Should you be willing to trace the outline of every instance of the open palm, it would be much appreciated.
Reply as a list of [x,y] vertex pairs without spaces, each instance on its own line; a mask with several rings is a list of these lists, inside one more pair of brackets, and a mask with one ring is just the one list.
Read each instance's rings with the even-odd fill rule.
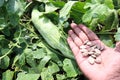
[[[108,46],[104,45],[96,35],[96,34],[89,29],[83,25],[82,24],[78,25],[74,23],[72,23],[71,26],[72,30],[69,30],[69,35],[67,40],[70,47],[73,52],[73,53],[78,64],[81,70],[86,76],[87,77],[89,78],[87,79],[94,80],[120,80],[120,52],[120,48],[119,44],[114,48],[106,47]],[[87,40],[88,40],[96,44],[98,44],[102,47],[104,47],[104,49],[101,54],[100,56],[102,59],[101,63],[99,64],[95,63],[94,65],[89,64],[88,61],[88,57],[86,57],[82,56],[81,51],[80,53],[80,49],[79,47]]]

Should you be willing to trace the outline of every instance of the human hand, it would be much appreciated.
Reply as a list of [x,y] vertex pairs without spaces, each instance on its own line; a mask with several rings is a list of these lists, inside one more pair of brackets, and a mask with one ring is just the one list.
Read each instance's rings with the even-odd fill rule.
[[[89,29],[83,25],[82,24],[78,25],[74,23],[72,23],[71,26],[72,30],[71,31],[70,29],[68,33],[69,35],[67,39],[69,45],[72,51],[79,66],[81,70],[89,80],[120,80],[120,43],[117,43],[116,47],[114,48],[107,47],[106,45],[102,43],[98,37],[97,38],[96,34]],[[84,42],[85,41],[88,40],[96,44],[102,45],[100,46],[105,48],[104,49],[103,51],[102,51],[100,56],[98,56],[102,58],[100,59],[102,60],[100,64],[98,64],[96,63],[92,65],[88,63],[88,57],[85,57],[81,54],[79,46],[80,48],[81,44],[82,46]]]

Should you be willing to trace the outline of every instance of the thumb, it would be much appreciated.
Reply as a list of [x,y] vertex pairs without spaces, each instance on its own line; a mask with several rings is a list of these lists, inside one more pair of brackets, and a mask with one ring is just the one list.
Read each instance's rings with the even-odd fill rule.
[[118,42],[116,42],[116,44],[115,51],[120,52],[120,41]]

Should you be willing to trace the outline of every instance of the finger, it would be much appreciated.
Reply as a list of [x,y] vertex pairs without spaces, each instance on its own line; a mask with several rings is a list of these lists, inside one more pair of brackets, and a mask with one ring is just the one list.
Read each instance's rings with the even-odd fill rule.
[[117,42],[116,44],[115,51],[120,52],[120,42]]
[[83,42],[87,40],[88,40],[88,38],[86,34],[76,25],[78,24],[73,23],[72,22],[71,27],[74,31],[80,38],[82,41]]
[[71,30],[69,30],[68,35],[69,33],[69,37],[70,35],[73,41],[74,43],[75,41],[75,43],[78,47],[83,44],[82,43],[82,42],[78,36]]
[[99,39],[96,34],[85,26],[86,25],[81,24],[79,25],[78,25],[81,30],[83,30],[84,33],[88,36],[89,40],[95,40]]
[[79,51],[79,50],[78,46],[74,43],[71,37],[69,37],[68,36],[67,41],[75,57],[78,53]]

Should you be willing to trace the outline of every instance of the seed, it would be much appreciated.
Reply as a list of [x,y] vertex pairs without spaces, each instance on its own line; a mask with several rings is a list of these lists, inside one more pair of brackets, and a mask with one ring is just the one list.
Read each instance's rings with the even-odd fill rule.
[[91,51],[87,53],[90,55],[93,55],[95,53]]
[[85,49],[87,47],[85,45],[81,45],[80,48],[81,49]]
[[102,53],[98,53],[94,52],[95,57],[96,56],[98,56]]
[[98,49],[94,49],[95,53],[101,54],[100,53],[102,52]]
[[85,40],[84,45],[86,45],[89,41],[90,40]]
[[92,47],[97,45],[96,44],[92,42],[91,41],[91,45],[88,46]]
[[91,55],[92,58],[93,56],[94,60],[97,56],[95,55]]
[[93,47],[95,46],[91,47],[87,50],[90,52],[94,52],[95,47]]
[[95,62],[95,59],[94,58],[90,56],[88,59],[88,61],[92,66]]
[[81,54],[85,57],[89,56],[88,55],[88,52],[84,52]]
[[98,47],[96,46],[95,44],[93,47],[94,49]]
[[91,47],[91,49],[93,52],[95,48],[96,50],[97,46],[95,45]]
[[91,46],[92,44],[90,41],[86,43],[86,45]]
[[97,57],[95,60],[96,63],[100,64],[102,60],[100,57]]
[[82,53],[87,52],[89,51],[86,49],[80,49],[80,50]]

